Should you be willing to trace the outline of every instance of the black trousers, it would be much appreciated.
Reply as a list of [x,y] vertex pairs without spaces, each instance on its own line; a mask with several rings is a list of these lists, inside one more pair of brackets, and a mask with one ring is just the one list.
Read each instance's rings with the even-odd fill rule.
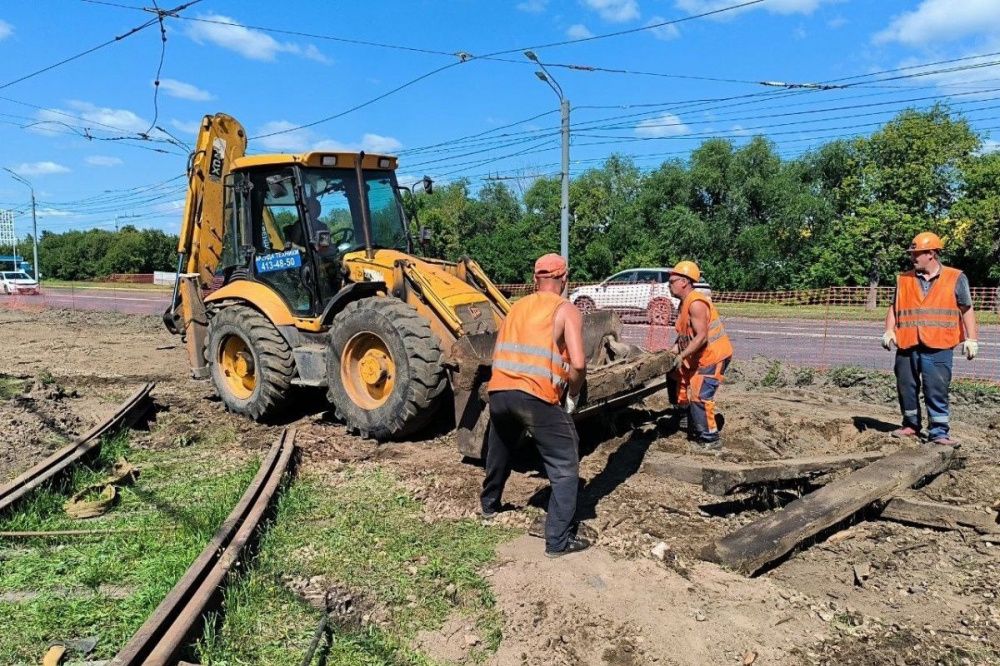
[[545,530],[546,549],[550,551],[564,550],[572,533],[572,525],[576,511],[579,476],[579,440],[572,418],[558,405],[552,405],[522,391],[498,391],[490,394],[490,424],[485,476],[481,498],[483,511],[496,511],[500,509],[502,493],[511,471],[511,454],[523,433],[528,430],[535,441],[551,486]]

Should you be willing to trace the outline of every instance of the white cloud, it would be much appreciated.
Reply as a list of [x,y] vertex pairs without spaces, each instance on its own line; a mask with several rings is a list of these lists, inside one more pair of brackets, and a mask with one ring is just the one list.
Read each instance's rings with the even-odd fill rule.
[[364,133],[359,141],[345,142],[333,139],[320,137],[308,129],[293,129],[296,124],[283,120],[266,122],[256,134],[262,135],[291,130],[274,136],[264,136],[255,140],[254,145],[268,151],[300,153],[313,150],[320,151],[332,151],[354,152],[362,150],[366,152],[391,154],[404,146],[397,138],[371,133]]
[[75,212],[47,207],[37,208],[36,214],[39,219],[46,218],[57,218],[74,216]]
[[690,133],[690,128],[682,122],[678,116],[670,113],[665,113],[656,117],[642,121],[636,125],[635,132],[638,136],[647,137],[663,137],[678,136]]
[[170,122],[171,126],[183,133],[191,135],[197,135],[200,130],[201,124],[199,121],[181,121],[173,118]]
[[1000,150],[1000,141],[992,139],[985,139],[982,143],[979,153],[981,155],[995,152]]
[[914,46],[953,40],[976,34],[1000,34],[1000,2],[993,0],[923,0],[915,10],[895,16],[889,26],[875,35],[874,40],[877,43],[897,42]]
[[[1000,50],[1000,40],[993,40],[987,47],[972,51],[959,52],[956,57],[968,58],[962,62],[963,66],[985,65],[974,69],[955,71],[946,71],[914,77],[908,81],[917,85],[932,83],[942,88],[947,88],[949,93],[963,93],[962,99],[993,99],[993,90],[996,73],[988,64],[996,62],[995,58],[987,56],[976,56],[979,51],[994,52]],[[940,69],[935,66],[922,66],[922,60],[911,58],[901,62],[898,66],[907,68],[906,75],[918,75]]]
[[566,35],[571,39],[586,39],[594,36],[592,32],[583,24],[573,24],[566,31]]
[[199,44],[209,43],[235,52],[249,59],[264,61],[273,61],[279,53],[289,53],[320,62],[329,63],[328,59],[312,44],[304,45],[279,42],[266,33],[242,25],[234,19],[220,14],[208,14],[197,18],[212,22],[193,21],[188,30],[189,37]]
[[88,156],[85,160],[86,163],[92,166],[103,167],[112,167],[122,165],[124,162],[120,158],[107,156],[95,155],[93,156]]
[[831,19],[827,22],[827,26],[832,29],[838,29],[848,24],[848,19],[839,16]]
[[525,0],[516,5],[516,8],[520,11],[531,13],[541,13],[545,11],[549,0]]
[[[795,14],[812,14],[821,4],[836,2],[840,0],[768,0],[768,1],[741,9],[722,13],[715,16],[719,19],[730,18],[736,14],[757,9],[764,9],[771,13],[784,15]],[[732,0],[676,0],[675,4],[677,8],[690,14],[699,14],[724,8],[733,4]]]
[[740,136],[749,136],[750,132],[740,124],[733,124],[730,129],[730,131],[733,135]]
[[[648,31],[658,40],[669,41],[680,37],[680,32],[676,26],[672,24],[661,25]],[[664,23],[667,19],[659,16],[655,16],[646,23],[646,27],[653,25]]]
[[160,80],[160,87],[163,92],[170,96],[175,98],[193,101],[210,101],[215,97],[207,91],[201,89],[192,84],[173,79],[166,78]]
[[0,41],[1,41],[7,38],[12,34],[14,30],[12,26],[7,22],[0,19]]
[[[70,108],[68,113],[88,122],[101,125],[106,125],[125,132],[143,132],[149,128],[149,121],[129,110],[98,106],[91,103],[77,100],[73,100],[67,103]],[[54,114],[48,119],[57,119],[61,117],[66,122],[65,116]],[[46,112],[41,110],[40,114]],[[65,111],[57,109],[56,111]]]
[[639,18],[640,14],[639,6],[637,0],[583,0],[584,4],[591,9],[598,12],[599,16],[606,21],[620,23],[631,21]]
[[50,161],[40,161],[32,163],[23,163],[12,169],[18,174],[24,176],[40,176],[65,173],[71,172],[69,168],[60,164]]

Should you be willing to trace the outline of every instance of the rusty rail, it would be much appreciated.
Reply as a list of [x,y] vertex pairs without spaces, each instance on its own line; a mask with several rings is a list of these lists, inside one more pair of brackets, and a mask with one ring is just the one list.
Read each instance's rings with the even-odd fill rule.
[[57,451],[10,482],[0,488],[0,513],[35,489],[75,463],[98,447],[102,436],[119,429],[133,424],[149,407],[149,395],[156,384],[148,382],[119,406],[115,413],[86,433],[75,442]]
[[276,492],[289,465],[294,451],[295,429],[286,429],[262,462],[259,471],[239,502],[202,552],[139,630],[110,663],[115,666],[136,665],[142,664],[147,666],[173,663],[174,657],[234,565],[238,563],[246,544],[258,525]]

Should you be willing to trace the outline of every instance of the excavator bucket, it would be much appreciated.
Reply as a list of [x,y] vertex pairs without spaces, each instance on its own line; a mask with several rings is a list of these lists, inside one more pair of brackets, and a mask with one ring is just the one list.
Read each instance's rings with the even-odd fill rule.
[[[647,352],[636,346],[621,342],[622,326],[620,318],[610,310],[584,314],[584,346],[588,361],[587,379],[582,394],[582,401],[573,418],[578,421],[633,403],[665,387],[667,382],[666,376],[673,356],[669,351]],[[460,337],[451,348],[448,360],[455,403],[455,415],[459,450],[465,456],[475,459],[484,459],[489,420],[487,385],[490,376],[492,352],[496,339],[496,332]]]

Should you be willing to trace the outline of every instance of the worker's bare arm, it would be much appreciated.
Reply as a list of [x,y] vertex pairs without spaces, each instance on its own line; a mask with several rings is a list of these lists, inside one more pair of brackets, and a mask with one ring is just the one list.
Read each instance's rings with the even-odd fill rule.
[[572,303],[566,303],[558,309],[556,316],[556,327],[557,337],[560,332],[570,358],[570,374],[569,391],[570,395],[578,395],[581,389],[586,375],[586,359],[583,342],[583,328],[582,314]]
[[695,335],[688,345],[679,355],[682,360],[698,353],[707,344],[710,314],[709,306],[701,300],[696,300],[691,303],[689,313],[691,325],[694,330]]

